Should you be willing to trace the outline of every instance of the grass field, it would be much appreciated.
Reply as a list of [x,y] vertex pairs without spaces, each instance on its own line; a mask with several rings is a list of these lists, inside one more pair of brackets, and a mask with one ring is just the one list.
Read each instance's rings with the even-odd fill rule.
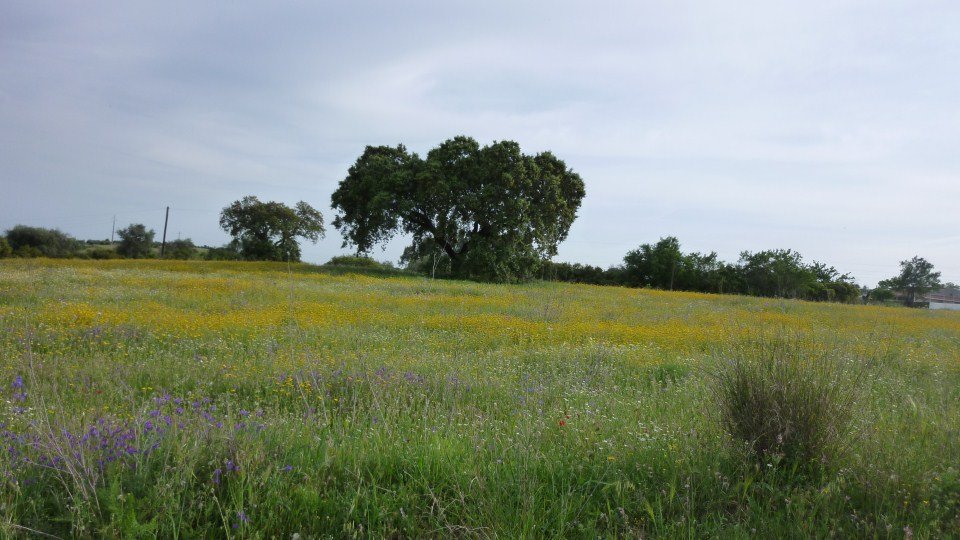
[[[960,313],[842,305],[546,283],[506,286],[414,278],[327,274],[305,265],[138,261],[0,260],[0,418],[4,450],[0,455],[0,536],[29,536],[33,530],[62,537],[405,537],[589,537],[606,536],[727,537],[945,537],[960,532]],[[762,340],[786,337],[810,363],[826,358],[843,366],[856,399],[848,448],[814,472],[753,460],[722,428],[712,389],[728,355]]]

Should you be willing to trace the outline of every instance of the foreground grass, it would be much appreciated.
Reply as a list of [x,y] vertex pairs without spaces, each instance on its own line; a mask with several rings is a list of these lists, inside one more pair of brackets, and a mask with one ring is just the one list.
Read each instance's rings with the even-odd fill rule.
[[[511,286],[320,273],[309,267],[230,262],[0,261],[0,420],[5,450],[0,458],[0,529],[8,536],[35,530],[60,536],[254,537],[449,536],[482,537],[630,536],[817,537],[827,536],[940,537],[960,531],[960,314],[554,284]],[[751,460],[723,431],[710,396],[717,351],[784,331],[816,357],[834,357],[861,382],[853,421],[855,438],[845,454],[813,473]]]

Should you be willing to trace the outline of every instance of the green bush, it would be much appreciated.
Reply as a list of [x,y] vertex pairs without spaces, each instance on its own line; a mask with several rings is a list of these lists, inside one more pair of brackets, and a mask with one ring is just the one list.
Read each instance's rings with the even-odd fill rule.
[[56,258],[70,257],[75,255],[79,249],[81,243],[72,237],[58,230],[18,225],[7,231],[6,238],[15,255],[22,257],[37,257],[42,256]]
[[236,261],[241,260],[241,255],[235,241],[220,247],[213,247],[208,249],[204,257],[205,260],[212,261]]
[[827,464],[839,456],[849,440],[849,428],[860,386],[855,375],[848,371],[843,360],[833,357],[823,345],[794,338],[763,339],[718,354],[719,365],[715,371],[713,394],[720,422],[737,444],[745,446],[751,456],[765,466],[782,465],[798,469]]
[[193,258],[196,254],[196,247],[192,240],[188,238],[186,239],[180,239],[169,242],[165,249],[164,258],[185,260]]
[[120,258],[120,255],[113,249],[106,247],[98,247],[90,249],[86,253],[87,257],[97,260],[116,259]]
[[325,264],[328,266],[340,266],[363,267],[373,268],[382,267],[389,267],[389,265],[379,262],[369,257],[357,256],[334,256]]
[[14,250],[13,255],[20,258],[32,258],[43,257],[44,253],[39,249],[33,246],[27,245],[22,245]]
[[13,251],[10,245],[5,237],[0,237],[0,258],[8,257],[12,255]]

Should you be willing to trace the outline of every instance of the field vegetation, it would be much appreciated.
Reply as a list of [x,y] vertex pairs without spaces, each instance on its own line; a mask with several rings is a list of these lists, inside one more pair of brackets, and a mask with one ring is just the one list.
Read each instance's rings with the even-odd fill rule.
[[660,536],[671,537],[945,537],[960,531],[960,313],[539,282],[503,285],[336,271],[300,264],[139,260],[0,260],[0,536],[40,533],[64,537],[534,537]]

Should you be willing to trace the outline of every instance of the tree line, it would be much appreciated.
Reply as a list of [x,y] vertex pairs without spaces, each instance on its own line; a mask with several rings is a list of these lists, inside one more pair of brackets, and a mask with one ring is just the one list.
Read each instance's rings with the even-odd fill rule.
[[[155,232],[141,224],[132,224],[117,231],[118,242],[113,243],[108,240],[79,240],[57,229],[19,225],[7,230],[4,236],[0,236],[0,258],[7,257],[30,258],[34,257],[107,259],[122,258],[149,258],[159,256],[160,243],[154,241]],[[188,259],[196,257],[198,247],[188,238],[167,242],[163,254],[163,258],[180,259]]]
[[622,264],[605,269],[588,265],[552,262],[544,266],[543,279],[581,283],[727,294],[737,294],[821,301],[853,302],[861,299],[862,291],[850,275],[841,273],[833,267],[816,261],[807,264],[798,252],[788,249],[776,249],[753,252],[743,251],[736,263],[721,261],[716,253],[684,253],[677,238],[671,236],[660,239],[656,244],[643,244],[625,255]]
[[897,303],[910,307],[926,305],[921,299],[929,292],[943,289],[960,293],[960,286],[950,282],[942,282],[932,263],[918,256],[900,262],[900,274],[881,281],[872,289],[858,285],[852,277],[820,262],[805,263],[799,253],[789,249],[778,249],[753,252],[743,251],[735,264],[719,260],[717,254],[683,253],[676,237],[665,237],[655,244],[645,244],[627,253],[622,264],[606,268],[575,263],[551,262],[544,266],[542,279],[578,283],[713,293],[799,299],[811,301]]
[[[551,262],[567,235],[586,193],[583,179],[552,153],[524,154],[515,141],[501,141],[483,146],[470,137],[458,136],[443,142],[421,157],[402,146],[367,146],[330,198],[336,214],[332,222],[343,236],[343,248],[352,248],[359,260],[400,234],[411,239],[400,260],[408,270],[437,277],[499,282],[516,282],[541,279],[582,283],[826,301],[851,302],[866,297],[851,276],[821,262],[806,263],[800,254],[787,248],[742,253],[734,264],[720,260],[716,253],[684,253],[677,238],[670,236],[628,252],[620,265],[604,269],[589,265]],[[325,233],[323,214],[302,200],[293,207],[247,195],[222,209],[218,223],[233,239],[222,247],[199,249],[189,239],[170,242],[163,251],[163,257],[297,262],[302,257],[298,238],[316,243]],[[0,237],[0,256],[45,257],[84,256],[94,258],[158,256],[154,231],[138,223],[119,230],[120,242],[115,246],[83,249],[80,242],[59,231],[18,225]],[[872,298],[883,302],[902,292],[909,306],[928,291],[939,286],[939,276],[923,258],[902,262],[900,275],[880,283]]]

